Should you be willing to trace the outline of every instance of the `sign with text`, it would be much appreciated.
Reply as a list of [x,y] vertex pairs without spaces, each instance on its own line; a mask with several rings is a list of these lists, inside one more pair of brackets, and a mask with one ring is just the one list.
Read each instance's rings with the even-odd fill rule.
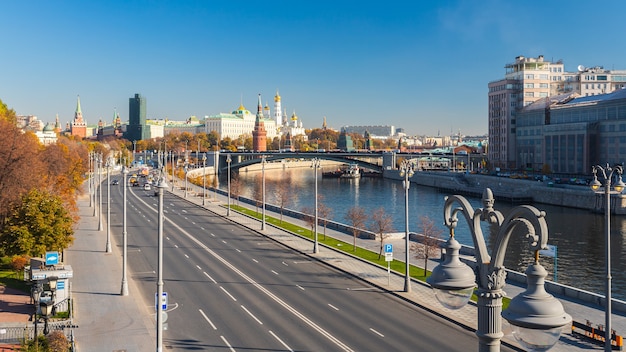
[[[162,292],[162,296],[160,302],[162,306],[162,310],[167,310],[168,298],[167,292]],[[155,293],[155,310],[158,310],[158,303],[159,305],[158,298],[158,293]]]

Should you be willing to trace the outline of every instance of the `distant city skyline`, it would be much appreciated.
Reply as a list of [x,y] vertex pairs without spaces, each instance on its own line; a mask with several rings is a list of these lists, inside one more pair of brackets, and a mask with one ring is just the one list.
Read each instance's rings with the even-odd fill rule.
[[84,122],[93,127],[100,119],[111,124],[116,110],[124,122],[129,122],[128,101],[136,92],[147,99],[147,118],[179,120],[233,111],[242,103],[249,110],[254,110],[259,92],[263,102],[273,108],[273,97],[278,89],[288,116],[295,112],[306,129],[321,127],[325,116],[328,126],[338,130],[345,125],[393,125],[411,135],[487,134],[487,84],[505,76],[504,66],[520,55],[531,57],[542,55],[549,61],[563,60],[566,71],[576,71],[578,65],[626,70],[626,48],[618,43],[615,34],[623,32],[621,15],[626,9],[626,2],[611,0],[593,8],[593,18],[601,18],[601,25],[594,25],[583,15],[590,7],[588,1],[548,2],[537,8],[524,3],[490,0],[477,4],[468,0],[432,2],[397,1],[383,5],[349,1],[303,3],[282,1],[265,2],[143,1],[77,2],[36,0],[28,2],[3,2],[3,12],[9,14],[0,23],[1,33],[13,33],[3,38],[2,77],[0,84],[0,100],[21,115],[35,115],[43,122],[54,122],[57,113],[62,126],[73,119],[79,94]]

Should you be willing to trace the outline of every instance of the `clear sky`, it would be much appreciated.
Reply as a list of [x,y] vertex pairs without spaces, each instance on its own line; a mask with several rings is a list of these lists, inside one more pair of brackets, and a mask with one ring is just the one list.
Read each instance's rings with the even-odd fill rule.
[[626,46],[624,41],[626,1],[548,1],[536,2],[485,0],[431,1],[281,1],[135,1],[4,0],[0,2],[0,99],[19,114],[35,115],[44,122],[53,122],[57,112],[63,125],[72,120],[79,94],[83,115],[90,126],[102,119],[110,124],[116,107],[124,122],[128,120],[128,99],[138,92],[147,98],[148,118],[183,119],[234,111],[241,103],[255,114],[258,94],[273,108],[273,98],[278,88],[284,108],[290,116],[295,111],[306,128],[321,127],[325,115],[329,126],[337,129],[345,125],[391,125],[404,128],[410,135],[462,133],[468,135],[487,133],[487,83],[504,77],[504,67],[519,55],[564,61],[566,70],[573,71],[580,65],[626,70]]

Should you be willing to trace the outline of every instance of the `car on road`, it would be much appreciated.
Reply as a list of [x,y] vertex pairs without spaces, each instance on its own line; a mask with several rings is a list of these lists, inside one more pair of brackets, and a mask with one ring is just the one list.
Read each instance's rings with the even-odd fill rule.
[[111,185],[119,185],[119,180],[115,179],[113,181],[112,179]]
[[151,188],[150,184],[145,184],[144,186],[144,190],[148,190],[147,191],[151,190]]

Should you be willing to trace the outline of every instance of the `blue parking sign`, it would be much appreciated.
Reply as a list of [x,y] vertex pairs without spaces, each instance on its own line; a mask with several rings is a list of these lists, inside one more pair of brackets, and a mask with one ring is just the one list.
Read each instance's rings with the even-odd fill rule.
[[393,251],[393,245],[391,244],[385,244],[384,247],[384,252],[387,253],[392,253]]

